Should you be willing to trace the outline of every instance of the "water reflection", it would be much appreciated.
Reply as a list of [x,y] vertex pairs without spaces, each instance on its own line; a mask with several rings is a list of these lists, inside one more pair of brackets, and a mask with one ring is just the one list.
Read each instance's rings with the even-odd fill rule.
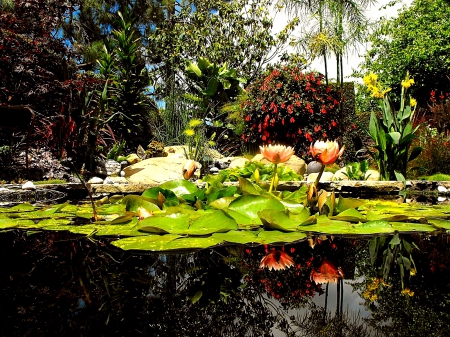
[[[292,245],[257,247],[230,246],[181,255],[159,254],[135,255],[115,249],[106,241],[93,241],[85,237],[74,237],[62,232],[27,234],[18,230],[0,233],[0,290],[1,336],[357,336],[449,336],[449,245],[447,236],[424,237],[417,235],[402,236],[398,239],[411,244],[410,258],[414,261],[414,276],[410,271],[405,284],[405,264],[402,273],[397,254],[386,278],[384,254],[389,255],[389,248],[395,249],[394,236],[388,236],[375,255],[371,238],[315,238],[314,249],[307,240]],[[276,263],[282,255],[290,268],[275,270],[259,266],[270,253]]]

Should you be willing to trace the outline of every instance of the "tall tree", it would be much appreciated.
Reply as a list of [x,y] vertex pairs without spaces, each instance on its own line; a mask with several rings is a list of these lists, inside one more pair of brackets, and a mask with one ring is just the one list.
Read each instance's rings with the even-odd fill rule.
[[319,56],[323,58],[325,67],[325,78],[328,83],[328,57],[332,54],[335,56],[337,72],[336,77],[337,83],[342,86],[343,82],[343,57],[353,48],[363,41],[364,34],[367,27],[367,20],[364,14],[365,9],[375,2],[372,0],[321,0],[312,2],[304,0],[280,0],[279,3],[286,11],[296,16],[309,16],[314,19],[313,24],[304,26],[304,31],[301,37],[295,41],[297,45],[302,51],[309,53],[309,56],[313,59]]
[[411,92],[419,104],[426,104],[430,96],[430,90],[450,92],[450,70],[450,7],[446,0],[414,0],[409,8],[404,7],[399,13],[398,17],[390,19],[379,19],[368,39],[371,47],[366,54],[364,62],[361,64],[362,74],[372,72],[377,74],[383,79],[385,86],[393,88],[393,92],[399,91],[399,84],[409,70],[410,77],[414,79],[415,85],[411,87]]

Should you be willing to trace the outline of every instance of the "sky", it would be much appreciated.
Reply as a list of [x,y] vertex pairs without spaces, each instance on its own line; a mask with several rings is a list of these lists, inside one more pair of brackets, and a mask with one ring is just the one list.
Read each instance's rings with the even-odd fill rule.
[[[378,0],[377,3],[368,8],[365,12],[366,13],[366,17],[374,21],[382,17],[390,18],[397,16],[398,9],[402,8],[404,5],[409,6],[413,0],[400,0],[400,3],[394,6],[384,10],[380,10],[380,8],[390,2],[392,0]],[[345,80],[354,80],[349,76],[352,72],[352,68],[357,68],[358,64],[364,59],[358,55],[364,55],[369,46],[365,45],[359,45],[359,50],[344,56],[344,74]],[[274,16],[274,27],[273,32],[275,33],[281,30],[289,19],[286,13],[276,13]],[[331,78],[336,77],[336,65],[333,56],[328,59],[328,72]],[[310,69],[321,71],[319,72],[324,72],[324,65],[322,60],[315,60],[311,65]]]

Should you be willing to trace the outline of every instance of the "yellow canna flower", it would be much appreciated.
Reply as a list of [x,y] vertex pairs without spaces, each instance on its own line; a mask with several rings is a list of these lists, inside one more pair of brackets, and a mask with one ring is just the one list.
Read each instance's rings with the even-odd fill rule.
[[189,128],[184,131],[185,135],[187,135],[187,136],[191,137],[195,135],[195,131],[192,129]]
[[190,128],[194,128],[202,124],[202,121],[199,119],[192,119],[191,121],[190,119],[189,126]]
[[402,294],[407,295],[411,297],[414,296],[414,291],[413,291],[410,289],[406,287],[407,288],[405,288],[402,290]]
[[413,107],[417,105],[417,101],[413,98],[410,98],[410,106]]
[[413,83],[414,85],[414,79],[410,78],[412,79],[406,79],[401,82],[402,86],[406,89],[410,88]]
[[365,85],[369,87],[370,86],[375,86],[375,85],[377,81],[378,75],[374,74],[375,73],[371,73],[363,77],[363,81]]

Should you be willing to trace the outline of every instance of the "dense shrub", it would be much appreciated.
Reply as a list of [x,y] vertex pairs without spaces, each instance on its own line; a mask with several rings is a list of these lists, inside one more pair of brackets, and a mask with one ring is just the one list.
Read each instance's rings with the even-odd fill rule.
[[338,115],[340,99],[340,93],[324,83],[322,74],[312,72],[305,75],[295,64],[287,66],[276,67],[254,82],[247,88],[248,98],[243,104],[246,126],[242,139],[248,142],[260,144],[280,143],[294,146],[297,154],[305,156],[310,143],[319,139],[339,139]]
[[436,93],[434,90],[430,92],[430,97],[428,105],[428,109],[422,109],[417,115],[415,119],[415,124],[423,123],[418,133],[418,137],[413,145],[421,146],[423,149],[421,154],[409,168],[412,174],[417,177],[421,175],[432,175],[438,173],[450,173],[450,157],[447,155],[450,151],[450,102],[448,93]]

